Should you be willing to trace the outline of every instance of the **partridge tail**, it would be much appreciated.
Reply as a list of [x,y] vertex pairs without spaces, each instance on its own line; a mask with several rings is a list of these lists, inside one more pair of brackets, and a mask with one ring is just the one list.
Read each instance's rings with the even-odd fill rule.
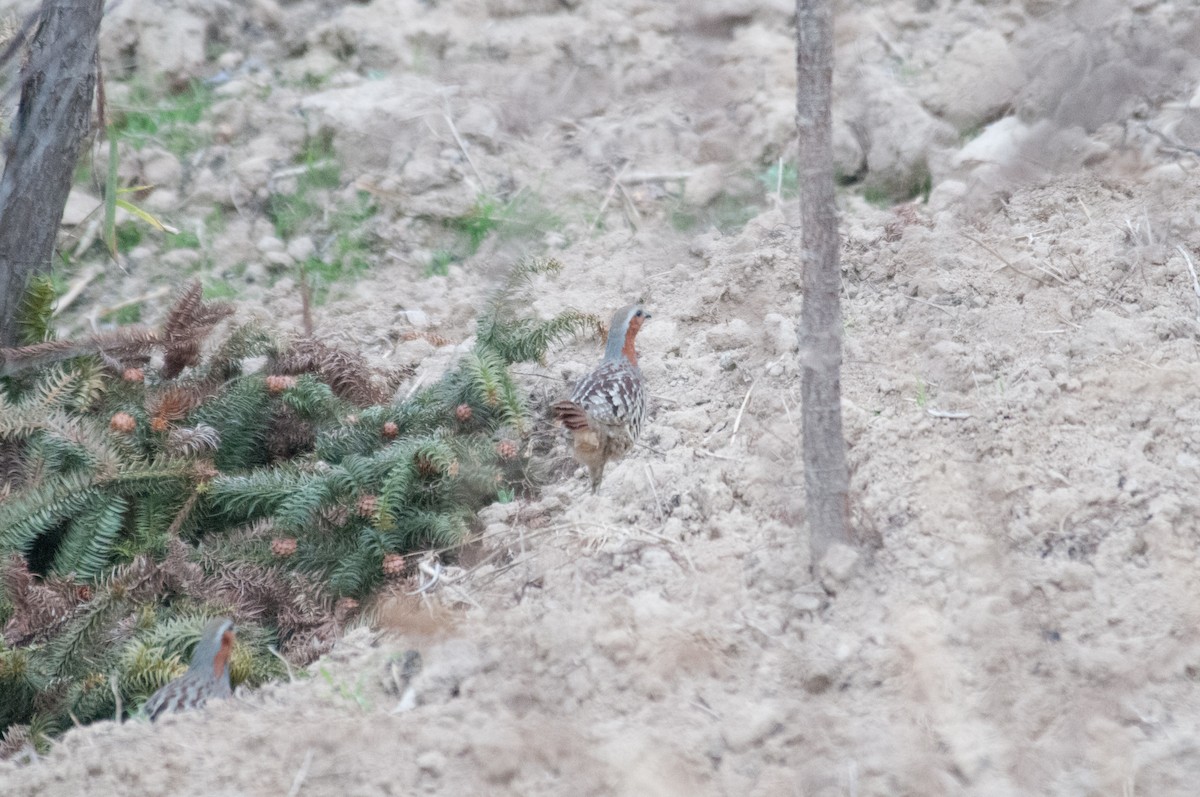
[[583,408],[573,402],[564,400],[557,402],[551,406],[555,418],[567,428],[573,431],[589,428],[589,424],[586,413]]

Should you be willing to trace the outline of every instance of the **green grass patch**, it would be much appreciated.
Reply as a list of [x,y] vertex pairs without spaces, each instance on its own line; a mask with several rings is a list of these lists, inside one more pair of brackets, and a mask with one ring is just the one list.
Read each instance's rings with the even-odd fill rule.
[[205,300],[227,300],[235,298],[238,294],[236,289],[229,281],[207,278],[202,281],[203,287],[203,291],[202,295]]
[[117,250],[122,253],[127,253],[140,244],[143,238],[143,232],[140,226],[131,222],[118,225],[115,230],[116,236]]
[[313,220],[319,210],[317,203],[305,193],[274,194],[269,197],[265,210],[266,214],[271,220],[280,239],[287,240]]
[[197,124],[214,101],[212,90],[199,81],[193,81],[181,92],[164,95],[145,83],[137,83],[132,87],[127,104],[113,107],[111,125],[113,130],[121,139],[130,142],[137,150],[149,143],[157,143],[173,153],[182,156],[201,148],[209,143],[208,135],[197,129]]
[[872,184],[863,187],[862,196],[867,202],[878,207],[888,207],[920,198],[927,203],[932,189],[932,176],[926,164],[916,165],[906,179],[893,181],[887,184]]
[[299,266],[312,289],[313,302],[321,305],[327,300],[332,286],[338,282],[354,278],[371,268],[378,239],[365,223],[379,211],[367,192],[359,192],[352,202],[338,205],[329,216],[328,224],[321,224],[321,230],[333,234],[333,243],[325,257],[312,256]]
[[309,139],[301,153],[295,158],[297,164],[306,167],[297,177],[295,191],[288,193],[275,193],[268,199],[266,213],[273,223],[278,236],[286,240],[305,228],[321,214],[323,205],[313,196],[313,192],[337,189],[342,185],[341,165],[333,148],[331,134],[326,133]]
[[722,193],[707,206],[702,209],[679,202],[668,210],[669,221],[674,229],[684,232],[715,227],[724,234],[736,233],[751,219],[760,213],[763,208],[758,197],[727,194]]
[[796,198],[798,194],[798,173],[797,168],[794,164],[778,161],[756,175],[757,181],[761,184],[766,195],[777,195],[786,199]]
[[182,249],[191,249],[196,250],[201,248],[201,243],[197,234],[189,231],[182,231],[176,234],[166,233],[164,247],[167,250]]
[[120,307],[108,318],[113,322],[119,324],[130,324],[139,323],[142,319],[142,307],[140,303]]
[[545,205],[539,196],[529,191],[520,191],[510,199],[505,200],[495,196],[480,195],[469,211],[462,216],[445,220],[443,224],[452,234],[452,239],[447,246],[437,251],[427,271],[428,275],[444,275],[450,263],[461,261],[475,254],[486,240],[493,236],[503,241],[540,238],[548,232],[563,228],[563,219]]
[[883,208],[890,207],[894,202],[892,194],[884,188],[879,186],[868,186],[863,189],[862,195],[864,199],[873,206]]
[[426,276],[448,276],[450,265],[461,260],[454,253],[448,250],[438,250],[434,252],[426,271]]

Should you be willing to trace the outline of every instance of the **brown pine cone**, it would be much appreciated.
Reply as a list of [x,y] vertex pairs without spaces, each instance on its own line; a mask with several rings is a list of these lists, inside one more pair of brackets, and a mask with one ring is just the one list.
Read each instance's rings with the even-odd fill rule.
[[468,404],[464,403],[457,406],[455,412],[457,419],[461,422],[467,422],[472,418],[473,412],[471,406]]
[[389,421],[382,426],[382,433],[383,437],[390,440],[397,438],[399,431],[398,426],[395,422]]
[[122,411],[114,414],[110,420],[110,429],[115,432],[123,434],[128,434],[134,432],[136,428],[136,421],[134,417],[128,413]]
[[288,389],[295,387],[297,383],[296,377],[288,375],[268,375],[265,381],[266,387],[268,392],[273,395],[277,395]]
[[508,461],[516,458],[519,452],[517,444],[511,440],[502,440],[496,444],[495,450],[498,456],[503,460]]
[[378,499],[376,495],[367,494],[361,496],[358,500],[356,506],[357,514],[361,517],[366,518],[370,518],[375,516],[378,510]]
[[129,382],[144,382],[144,374],[143,370],[139,368],[130,367],[125,369],[122,374],[122,380]]
[[274,538],[271,542],[271,548],[272,552],[276,557],[285,558],[289,557],[295,553],[299,544],[295,538]]
[[382,570],[385,576],[392,578],[400,576],[404,574],[406,568],[405,557],[399,554],[393,553],[389,553],[384,556],[382,564]]

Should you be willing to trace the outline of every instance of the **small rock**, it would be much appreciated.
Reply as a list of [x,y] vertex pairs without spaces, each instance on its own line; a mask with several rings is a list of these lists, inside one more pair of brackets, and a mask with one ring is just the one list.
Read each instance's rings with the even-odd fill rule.
[[266,156],[246,158],[237,164],[234,170],[242,185],[252,191],[265,187],[273,169],[273,159]]
[[716,351],[727,351],[733,349],[746,347],[752,344],[752,332],[749,324],[739,318],[711,329],[707,332],[706,337],[709,346]]
[[165,253],[161,257],[161,263],[173,271],[187,270],[199,263],[200,253],[195,250],[189,249],[176,249]]
[[485,779],[493,784],[502,785],[509,783],[516,775],[519,770],[519,757],[516,752],[522,745],[522,740],[515,731],[502,727],[490,727],[481,729],[475,742],[473,754]]
[[397,355],[402,361],[415,362],[419,362],[432,355],[436,349],[430,342],[422,338],[414,338],[413,340],[405,341],[397,347]]
[[274,236],[267,235],[260,238],[256,245],[259,251],[263,253],[274,252],[281,252],[285,251],[285,246],[282,240]]
[[174,8],[169,16],[161,14],[152,3],[134,4],[136,9],[133,13],[139,16],[144,27],[137,48],[137,60],[139,65],[152,70],[154,74],[166,74],[176,78],[197,75],[203,67],[205,59],[206,24],[205,20],[180,8]]
[[265,253],[264,259],[269,270],[276,273],[288,270],[294,267],[295,261],[285,252],[275,251]]
[[796,593],[792,598],[790,602],[791,608],[798,613],[807,612],[814,613],[819,610],[822,601],[815,595],[804,593]]
[[62,226],[77,226],[88,220],[101,206],[101,200],[77,188],[70,191],[63,211],[61,223]]
[[709,413],[702,407],[694,407],[665,413],[664,423],[683,432],[702,433],[707,432],[712,423]]
[[688,178],[684,187],[684,200],[686,204],[696,207],[704,207],[714,200],[722,191],[725,185],[724,168],[721,164],[709,164],[695,169]]
[[316,251],[316,247],[310,236],[300,236],[290,241],[287,245],[286,251],[295,261],[300,262],[305,261],[315,255]]
[[435,777],[440,776],[445,767],[447,760],[446,756],[438,750],[429,750],[418,755],[416,759],[416,763],[420,770]]
[[975,127],[995,117],[1010,105],[1025,82],[1024,72],[1002,34],[994,30],[975,30],[961,37],[947,55],[938,72],[940,79],[929,84],[929,91],[925,99],[927,106],[961,129]]
[[797,352],[799,348],[798,337],[793,323],[783,315],[776,313],[768,313],[763,318],[764,335],[769,353],[774,356],[778,356]]
[[430,323],[428,315],[423,310],[417,309],[411,309],[403,311],[405,321],[411,326],[417,329],[425,329],[429,327]]
[[624,663],[630,659],[636,647],[636,640],[628,629],[620,628],[614,628],[599,632],[595,636],[593,641],[597,649],[618,664]]
[[230,50],[220,55],[217,60],[217,64],[220,69],[228,71],[232,71],[241,65],[244,59],[244,54],[238,51]]
[[854,572],[860,557],[858,551],[848,545],[836,544],[828,549],[818,565],[819,580],[828,593],[835,594],[849,581]]
[[252,262],[247,264],[243,277],[247,283],[254,284],[266,284],[268,281],[268,274],[264,265],[260,262]]
[[736,753],[744,752],[757,745],[782,728],[781,718],[778,709],[772,703],[749,705],[730,713],[722,724],[721,736],[729,750]]
[[158,187],[167,186],[175,186],[180,182],[182,175],[182,167],[178,159],[167,150],[158,150],[151,152],[143,152],[142,176],[147,184]]
[[1060,589],[1066,592],[1087,591],[1092,589],[1095,578],[1095,572],[1092,567],[1078,562],[1065,562],[1058,574],[1051,578],[1051,582]]

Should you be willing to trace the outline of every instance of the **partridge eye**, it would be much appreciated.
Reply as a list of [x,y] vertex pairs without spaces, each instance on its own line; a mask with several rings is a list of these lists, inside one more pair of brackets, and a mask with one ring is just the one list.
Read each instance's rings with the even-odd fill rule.
[[643,316],[643,311],[641,310],[637,310],[635,313],[635,315],[639,317]]

